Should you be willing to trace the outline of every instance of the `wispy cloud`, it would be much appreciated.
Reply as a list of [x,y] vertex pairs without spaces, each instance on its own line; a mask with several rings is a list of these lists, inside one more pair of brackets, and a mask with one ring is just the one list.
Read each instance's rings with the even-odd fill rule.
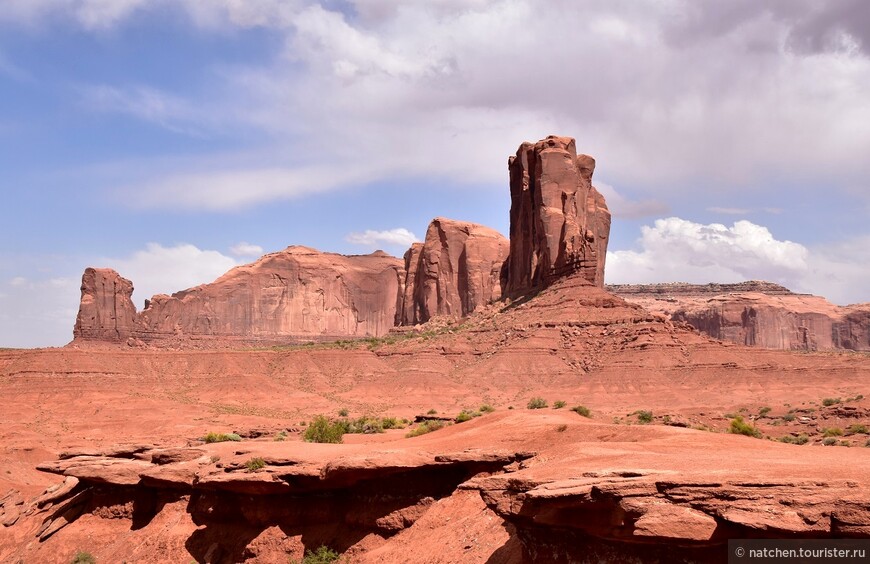
[[231,255],[238,257],[257,257],[263,255],[264,250],[261,246],[244,242],[240,242],[232,246],[229,249]]
[[395,228],[393,229],[380,231],[374,230],[367,230],[363,232],[356,232],[348,234],[344,239],[349,243],[373,248],[383,244],[404,249],[408,248],[414,243],[420,241],[415,234],[405,228]]
[[141,120],[152,123],[174,132],[200,137],[204,136],[202,128],[208,120],[206,112],[187,101],[171,94],[146,86],[119,88],[107,85],[87,85],[79,87],[83,102],[90,109],[101,112],[113,112],[129,115]]

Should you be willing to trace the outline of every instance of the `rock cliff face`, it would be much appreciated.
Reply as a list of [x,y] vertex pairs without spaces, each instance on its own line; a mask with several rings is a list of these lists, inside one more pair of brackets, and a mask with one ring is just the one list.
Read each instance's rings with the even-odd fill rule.
[[125,341],[134,333],[137,323],[137,313],[131,298],[134,289],[131,281],[121,277],[115,270],[108,269],[86,268],[82,278],[80,307],[74,329],[74,338],[79,339],[119,342]]
[[429,225],[424,244],[414,244],[405,255],[406,280],[401,322],[404,326],[425,322],[435,316],[465,317],[477,308],[501,296],[500,276],[503,263],[508,254],[509,244],[507,239],[495,230],[476,224],[437,218]]
[[83,277],[82,304],[74,333],[76,339],[118,342],[132,338],[151,343],[191,338],[202,340],[226,339],[268,343],[294,339],[382,336],[395,326],[404,274],[400,260],[381,252],[358,256],[346,256],[319,252],[305,247],[290,247],[283,251],[266,255],[254,263],[233,269],[212,283],[168,295],[158,295],[147,301],[145,309],[137,314],[131,300],[132,284],[111,270],[88,269]]
[[502,284],[506,296],[515,297],[545,286],[562,276],[578,271],[590,282],[603,287],[605,258],[611,218],[603,197],[591,184],[596,160],[587,155],[577,155],[574,138],[551,136],[534,144],[524,142],[509,162],[511,199],[510,224],[510,255],[504,273]]
[[842,307],[837,306],[820,297],[793,293],[781,286],[765,282],[753,281],[737,284],[711,284],[707,285],[665,284],[608,286],[607,289],[651,311],[667,315],[671,320],[687,322],[700,331],[718,339],[744,345],[776,349],[811,351],[824,350],[870,350],[870,304]]

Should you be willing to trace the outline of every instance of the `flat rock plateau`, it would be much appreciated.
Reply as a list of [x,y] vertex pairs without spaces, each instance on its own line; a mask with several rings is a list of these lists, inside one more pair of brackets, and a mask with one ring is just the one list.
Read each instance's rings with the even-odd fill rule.
[[[610,215],[591,181],[594,159],[575,153],[573,139],[554,137],[522,146],[511,162],[511,240],[476,225],[439,219],[403,261],[379,254],[324,263],[308,250],[292,247],[198,289],[159,298],[161,317],[153,302],[140,313],[129,303],[128,282],[111,271],[86,270],[74,342],[60,349],[0,350],[0,452],[0,562],[69,563],[80,550],[103,562],[285,563],[326,545],[350,563],[726,562],[728,538],[870,538],[870,356],[857,346],[849,350],[777,350],[715,339],[683,319],[630,302],[602,287]],[[333,419],[392,418],[386,431],[345,435],[340,445],[305,442],[302,436],[320,413]],[[408,437],[426,421],[445,424],[432,432]],[[205,442],[208,433],[235,434],[229,442]],[[749,436],[728,432],[742,421]],[[328,281],[336,295],[316,290]],[[249,317],[236,320],[232,307]]]

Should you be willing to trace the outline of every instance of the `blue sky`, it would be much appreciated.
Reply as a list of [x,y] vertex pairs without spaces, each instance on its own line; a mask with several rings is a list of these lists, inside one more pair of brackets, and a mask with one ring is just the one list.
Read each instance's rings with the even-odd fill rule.
[[0,15],[0,346],[57,346],[69,341],[78,303],[80,275],[86,266],[111,266],[135,282],[137,305],[151,295],[210,281],[230,267],[295,243],[348,254],[382,249],[399,256],[435,215],[478,222],[506,232],[509,203],[506,160],[521,142],[555,134],[576,136],[578,149],[597,157],[596,183],[615,214],[608,263],[607,282],[771,280],[845,304],[870,301],[870,96],[870,8],[861,0],[715,2],[674,0],[663,2],[487,0],[386,1],[231,0],[7,0]]

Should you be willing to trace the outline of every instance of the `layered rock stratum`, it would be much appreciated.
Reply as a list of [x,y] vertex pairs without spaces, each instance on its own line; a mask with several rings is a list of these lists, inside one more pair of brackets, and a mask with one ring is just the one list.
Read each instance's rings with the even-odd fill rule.
[[750,281],[741,283],[696,285],[679,283],[640,285],[609,285],[608,290],[650,311],[660,313],[675,321],[686,322],[700,331],[714,338],[742,345],[778,349],[808,351],[843,350],[870,351],[870,303],[843,307],[832,304],[822,297],[794,293],[780,285],[759,281]]
[[213,282],[170,295],[157,295],[146,301],[145,308],[137,313],[131,299],[133,285],[111,269],[87,269],[83,278],[82,302],[74,331],[75,341],[139,342],[184,344],[185,339],[202,344],[226,342],[274,343],[296,338],[335,339],[345,337],[381,336],[395,326],[400,306],[399,298],[404,282],[404,272],[401,261],[382,252],[350,256],[320,252],[306,247],[292,246],[282,251],[266,255],[254,263],[234,268]]

